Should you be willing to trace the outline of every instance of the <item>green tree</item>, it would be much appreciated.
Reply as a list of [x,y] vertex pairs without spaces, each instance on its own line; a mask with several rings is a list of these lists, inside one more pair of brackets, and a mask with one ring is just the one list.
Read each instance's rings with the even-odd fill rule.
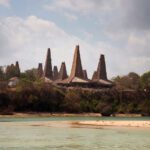
[[8,107],[8,105],[9,105],[11,100],[10,99],[8,95],[9,94],[4,93],[0,93],[0,110],[3,108]]
[[3,67],[0,66],[0,80],[4,80],[5,76],[4,72],[3,71]]
[[111,116],[109,115],[113,114],[113,108],[111,104],[104,102],[100,102],[97,106],[97,110],[99,110],[99,112],[100,112],[102,116]]
[[140,106],[141,112],[143,116],[150,116],[150,99],[145,99],[147,100],[144,100]]
[[6,78],[7,80],[11,78],[16,76],[17,74],[16,66],[13,64],[9,65],[11,66],[7,66],[6,71]]
[[80,112],[81,111],[80,100],[81,102],[81,97],[79,93],[79,91],[75,91],[71,90],[72,91],[68,91],[65,96],[64,105],[64,107],[67,112],[76,113]]
[[34,69],[27,70],[23,73],[21,73],[21,78],[23,78],[27,80],[34,81],[37,79],[37,69],[33,68]]
[[146,87],[150,87],[150,71],[149,71],[145,73],[141,76],[141,82],[143,87],[145,88]]
[[122,89],[132,89],[136,90],[140,88],[141,84],[140,83],[140,76],[136,73],[132,72],[131,71],[128,75],[120,77],[121,76],[118,76],[114,78],[113,79],[113,80],[116,84],[117,88]]

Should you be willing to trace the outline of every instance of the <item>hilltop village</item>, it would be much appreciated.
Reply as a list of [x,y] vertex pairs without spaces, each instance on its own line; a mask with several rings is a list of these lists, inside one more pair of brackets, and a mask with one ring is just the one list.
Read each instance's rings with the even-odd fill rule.
[[105,63],[105,59],[104,55],[101,55],[100,58],[97,69],[94,73],[92,79],[88,79],[87,72],[86,70],[83,70],[80,54],[79,44],[75,48],[74,56],[72,66],[71,72],[69,76],[67,74],[66,66],[65,62],[62,62],[59,72],[57,66],[54,66],[53,71],[52,69],[51,54],[50,49],[48,49],[46,59],[44,70],[43,72],[42,64],[40,63],[38,67],[38,74],[40,78],[44,77],[44,80],[56,84],[68,87],[71,86],[91,87],[112,87],[112,82],[107,79],[106,67]]
[[[48,48],[46,58],[44,69],[42,63],[39,63],[36,74],[37,74],[37,77],[42,80],[46,83],[50,83],[50,84],[62,86],[67,87],[75,87],[73,86],[88,88],[110,88],[114,85],[113,82],[107,79],[107,74],[106,70],[105,57],[104,55],[100,55],[100,57],[96,71],[94,71],[92,79],[89,79],[87,73],[87,71],[83,69],[81,59],[79,46],[78,44],[75,48],[74,56],[72,66],[71,72],[69,76],[68,76],[65,62],[62,62],[59,72],[57,66],[52,67],[51,51],[50,48]],[[20,63],[16,62],[16,65],[12,64],[6,68],[6,73],[11,72],[13,69],[14,73],[14,77],[10,78],[9,83],[8,83],[10,87],[16,85],[19,79],[20,75],[20,69],[19,64]]]
[[146,72],[141,76],[133,72],[129,73],[128,75],[122,76],[118,76],[111,81],[107,77],[105,59],[104,55],[100,55],[100,58],[98,62],[97,69],[93,74],[92,79],[88,79],[87,71],[83,69],[81,59],[79,46],[78,44],[75,48],[71,71],[70,75],[68,75],[65,62],[62,62],[60,69],[58,70],[57,66],[52,67],[52,63],[50,47],[47,51],[45,63],[43,68],[42,63],[39,63],[38,67],[22,72],[20,70],[19,62],[17,62],[8,66],[4,69],[0,67],[0,114],[12,114],[15,112],[47,112],[56,113],[54,112],[63,113],[101,113],[101,115],[106,116],[114,115],[119,114],[134,114],[148,116],[150,115],[150,87],[149,83],[150,76],[150,72]]

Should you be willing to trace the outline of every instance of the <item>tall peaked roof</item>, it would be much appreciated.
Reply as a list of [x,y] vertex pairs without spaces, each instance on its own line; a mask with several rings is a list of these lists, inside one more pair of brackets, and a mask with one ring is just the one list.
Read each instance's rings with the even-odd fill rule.
[[87,71],[85,70],[83,70],[84,79],[87,80],[88,80]]
[[96,82],[94,83],[96,84],[100,84],[100,86],[108,87],[112,87],[114,84],[109,80],[107,78],[106,66],[105,61],[105,57],[102,53],[102,55],[100,55],[99,63],[98,64],[97,71],[94,71],[92,78],[92,81]]
[[59,79],[62,80],[66,79],[68,77],[66,67],[65,62],[62,62],[61,67],[59,73]]
[[95,71],[93,75],[92,80],[102,80],[100,79],[105,80],[107,80],[106,64],[105,63],[105,57],[102,53],[102,55],[100,55],[99,63],[98,64],[97,71]]
[[9,66],[13,68],[14,67],[16,66],[12,63],[12,64]]
[[73,77],[77,77],[83,79],[84,79],[84,77],[83,73],[81,60],[80,55],[79,45],[77,45],[75,49],[74,57],[71,71],[70,78],[71,79],[75,78]]
[[16,76],[19,77],[20,75],[20,70],[19,63],[20,62],[16,61],[16,66],[15,64],[16,70]]
[[38,68],[38,77],[42,77],[43,75],[43,68],[42,63],[39,63]]
[[51,59],[51,55],[50,48],[48,48],[47,53],[45,64],[44,71],[44,77],[46,77],[52,80],[53,78],[52,65]]
[[105,61],[105,57],[102,53],[102,55],[100,55],[100,58],[97,70],[97,73],[98,79],[108,80],[107,79],[106,66]]
[[53,80],[57,80],[58,78],[58,73],[59,75],[58,70],[57,66],[54,66],[53,71]]
[[94,71],[92,78],[92,80],[96,80],[97,78],[97,71]]

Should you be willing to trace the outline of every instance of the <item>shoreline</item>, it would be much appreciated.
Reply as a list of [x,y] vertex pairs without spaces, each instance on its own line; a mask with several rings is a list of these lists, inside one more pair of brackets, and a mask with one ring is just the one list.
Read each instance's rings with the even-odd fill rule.
[[45,127],[62,128],[94,128],[98,129],[107,128],[133,128],[150,129],[150,121],[61,121],[61,124],[60,121],[32,121],[28,122],[28,121],[26,122],[1,122],[1,125],[8,126],[26,126],[41,127]]
[[[87,128],[98,128],[105,127],[103,128],[110,127],[131,127],[149,128],[150,130],[150,120],[136,120],[132,119],[132,117],[142,118],[142,117],[136,114],[117,114],[116,118],[119,117],[123,118],[126,117],[131,118],[131,119],[129,120],[112,120],[107,117],[108,119],[106,120],[97,120],[96,118],[93,120],[85,120],[83,121],[79,119],[79,120],[74,121],[70,119],[71,120],[63,121],[61,120],[55,121],[34,121],[34,120],[30,122],[17,122],[17,125],[22,125],[35,126],[60,127],[68,127]],[[22,113],[15,113],[12,115],[0,115],[0,119],[7,118],[27,118],[50,117],[103,117],[98,113],[81,113],[77,114],[69,113],[40,113],[30,112],[24,113],[20,112]],[[16,122],[2,122],[5,124],[9,125],[14,124],[12,125],[16,126]],[[61,125],[60,122],[60,121],[61,121]]]
[[101,117],[101,114],[99,113],[78,113],[80,114],[74,113],[43,113],[39,112],[41,113],[32,112],[22,113],[23,112],[17,113],[16,112],[10,115],[6,115],[8,114],[4,115],[0,114],[0,118],[25,118],[32,117],[30,118],[35,117]]
[[[0,114],[0,118],[25,118],[32,117],[30,118],[35,117],[104,117],[99,113],[51,113],[35,112],[24,112],[26,113],[22,112],[15,112],[11,114]],[[142,117],[142,115],[138,114],[115,114],[115,116],[110,116],[113,117],[132,117],[130,118],[135,117]]]

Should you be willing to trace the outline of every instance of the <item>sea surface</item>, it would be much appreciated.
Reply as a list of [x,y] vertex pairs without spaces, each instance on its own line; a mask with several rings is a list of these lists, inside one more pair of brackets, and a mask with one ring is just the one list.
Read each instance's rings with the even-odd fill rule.
[[[150,129],[142,128],[120,128],[116,127],[110,128],[94,128],[84,127],[86,128],[77,127],[61,126],[61,124],[65,121],[89,120],[136,120],[140,121],[145,120],[150,120],[150,117],[139,117],[131,118],[111,117],[107,118],[103,117],[44,117],[34,117],[30,118],[0,118],[0,150],[150,150]],[[46,122],[48,121],[55,121],[59,126],[35,126],[29,125],[29,123]]]

